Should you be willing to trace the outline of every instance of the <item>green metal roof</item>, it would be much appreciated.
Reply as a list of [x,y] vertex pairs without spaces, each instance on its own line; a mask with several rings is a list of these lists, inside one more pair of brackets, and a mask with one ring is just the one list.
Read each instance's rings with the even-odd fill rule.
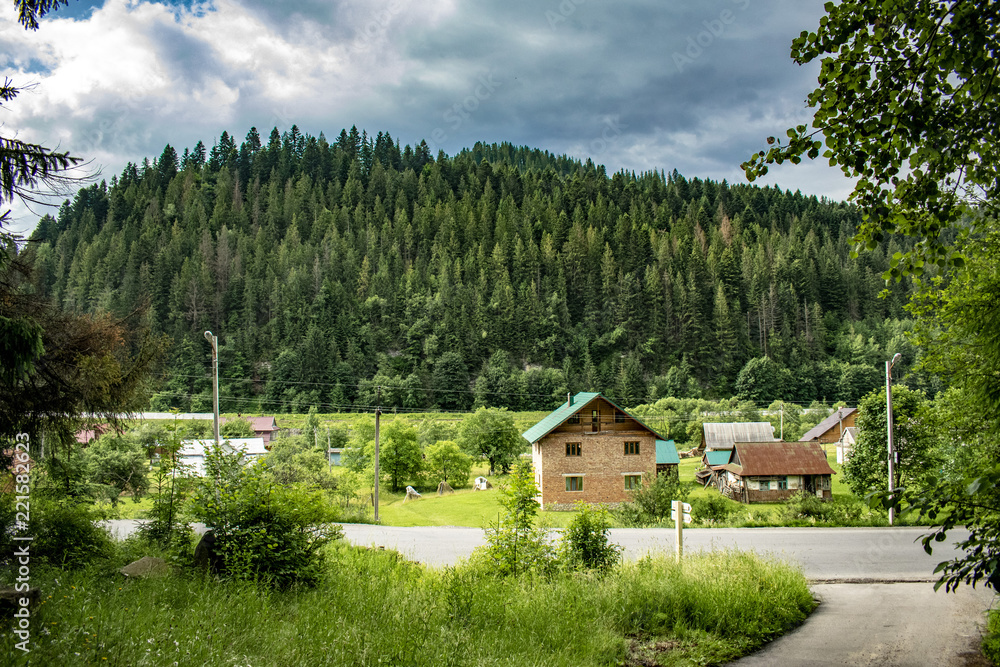
[[655,441],[656,451],[656,464],[679,464],[679,459],[674,440],[662,440],[658,439]]
[[534,444],[554,429],[562,424],[574,414],[596,398],[600,397],[658,437],[661,436],[638,418],[624,410],[613,401],[603,396],[598,392],[580,392],[573,397],[572,404],[565,403],[551,413],[521,435],[529,442]]
[[530,443],[535,443],[565,421],[592,400],[600,395],[598,392],[580,392],[573,397],[572,404],[566,403],[562,405],[521,435]]
[[709,466],[722,466],[728,464],[732,455],[732,450],[727,449],[723,450],[710,450],[705,453]]

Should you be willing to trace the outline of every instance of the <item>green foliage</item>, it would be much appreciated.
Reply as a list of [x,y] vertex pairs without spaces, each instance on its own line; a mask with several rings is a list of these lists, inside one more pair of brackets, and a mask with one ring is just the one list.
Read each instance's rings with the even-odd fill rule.
[[237,417],[239,418],[228,418],[220,427],[220,437],[227,438],[254,438],[256,434],[250,421],[246,419]]
[[[934,448],[934,424],[926,399],[921,392],[913,391],[902,385],[893,385],[892,393],[894,428],[894,448],[898,454],[895,470],[897,477],[895,486],[910,486],[921,483],[932,470],[940,467]],[[875,389],[859,402],[856,424],[859,431],[857,441],[843,468],[844,479],[855,496],[862,497],[871,492],[886,489],[888,485],[886,421],[886,397],[884,389]]]
[[219,454],[218,460],[212,461],[206,456],[207,475],[198,484],[191,506],[193,518],[205,523],[216,535],[216,549],[223,559],[223,574],[234,579],[256,581],[282,589],[298,584],[313,585],[321,578],[324,562],[321,548],[343,534],[339,527],[330,525],[340,517],[323,493],[309,489],[300,484],[278,485],[268,478],[262,465],[239,466],[236,457]]
[[474,413],[466,417],[460,426],[459,443],[463,450],[473,456],[485,459],[489,462],[491,475],[498,470],[505,474],[527,445],[514,424],[513,415],[504,408],[491,408],[481,407]]
[[[767,356],[793,379],[782,396],[800,402],[834,398],[820,371],[831,363],[857,363],[839,341],[858,332],[879,349],[892,339],[909,286],[894,286],[891,300],[878,300],[879,280],[898,248],[889,244],[856,263],[840,240],[861,220],[852,208],[800,194],[653,172],[607,174],[602,167],[519,149],[482,146],[426,162],[392,142],[363,135],[329,142],[289,131],[258,148],[251,136],[239,147],[230,134],[213,142],[233,159],[182,159],[174,175],[171,149],[145,167],[130,164],[111,185],[89,187],[37,229],[24,259],[36,269],[37,289],[82,312],[99,302],[121,317],[148,300],[151,326],[173,341],[156,404],[191,409],[210,406],[209,355],[202,333],[207,327],[220,332],[223,410],[287,411],[369,409],[378,401],[383,408],[464,410],[476,405],[538,410],[554,409],[570,390],[600,390],[628,405],[664,397],[730,396],[738,372],[752,358]],[[294,148],[303,139],[311,150]]]
[[555,564],[553,548],[548,542],[545,530],[537,527],[535,523],[540,506],[536,499],[538,492],[533,476],[533,468],[529,462],[520,461],[514,465],[506,482],[500,488],[498,499],[503,511],[497,522],[485,529],[486,545],[477,549],[473,555],[473,560],[482,562],[495,574],[501,576],[514,576],[527,572],[546,573],[551,571]]
[[783,368],[768,357],[758,357],[748,361],[738,374],[735,386],[737,397],[741,400],[748,400],[757,403],[764,403],[777,399],[785,398],[792,380],[791,373],[787,368]]
[[991,609],[988,613],[987,630],[987,634],[983,641],[982,648],[984,655],[995,665],[1000,665],[1000,609]]
[[70,499],[50,500],[43,497],[33,497],[27,533],[34,537],[30,545],[31,557],[56,565],[70,568],[79,567],[110,557],[114,551],[114,544],[108,532],[95,523],[102,518],[88,504]]
[[605,507],[593,507],[587,503],[579,502],[574,518],[563,532],[558,551],[560,560],[564,566],[574,570],[596,570],[602,572],[608,571],[621,560],[622,547],[609,542],[609,533],[612,523]]
[[992,124],[997,112],[997,98],[989,93],[996,70],[994,55],[1000,47],[1000,38],[994,28],[999,9],[991,2],[980,0],[956,3],[891,1],[876,3],[853,0],[825,5],[827,12],[814,32],[803,31],[792,43],[792,58],[800,64],[820,60],[819,87],[808,96],[808,104],[815,109],[812,130],[803,125],[788,130],[788,144],[775,137],[768,138],[769,149],[752,156],[743,166],[750,179],[767,172],[767,164],[818,157],[820,153],[856,182],[852,197],[864,216],[855,239],[858,249],[874,249],[887,233],[904,234],[918,239],[911,251],[895,253],[884,277],[920,276],[932,266],[961,266],[961,256],[951,254],[950,235],[941,234],[943,227],[964,227],[969,205],[983,203],[992,208],[1000,191],[999,160]]
[[105,434],[90,443],[84,452],[84,459],[92,493],[101,498],[109,500],[113,506],[117,505],[120,495],[127,492],[132,495],[133,501],[138,502],[149,488],[147,448],[131,436],[119,436],[115,434]]
[[689,494],[688,485],[680,481],[677,470],[673,469],[656,475],[652,482],[641,484],[638,489],[630,492],[631,502],[620,504],[615,511],[616,518],[624,525],[635,526],[658,525],[670,519],[673,501],[686,501]]
[[[814,605],[805,578],[792,566],[749,554],[719,551],[687,557],[681,565],[657,556],[623,564],[601,577],[558,572],[548,577],[499,578],[469,565],[431,569],[407,561],[397,553],[335,544],[330,550],[329,573],[317,586],[276,594],[264,587],[212,577],[173,576],[130,583],[96,568],[74,571],[32,570],[33,581],[60,603],[43,605],[46,632],[31,633],[31,662],[45,665],[173,663],[185,664],[346,665],[406,664],[413,665],[573,665],[580,667],[649,663],[656,659],[692,664],[723,664],[748,653],[802,622]],[[17,656],[16,634],[0,634],[0,655]]]
[[[383,478],[389,481],[392,491],[397,492],[404,487],[407,481],[417,481],[423,469],[423,455],[418,440],[416,429],[400,421],[394,420],[383,424],[380,433],[380,473]],[[374,440],[368,446],[370,460],[374,461]]]
[[299,483],[307,486],[331,490],[337,487],[338,477],[331,473],[329,463],[326,457],[312,446],[312,435],[307,436],[292,436],[275,440],[272,449],[261,461],[268,475],[278,484],[287,485]]
[[719,494],[714,493],[709,496],[694,499],[691,504],[692,508],[691,514],[693,520],[703,524],[724,523],[741,510],[742,505]]
[[428,446],[425,453],[426,457],[426,470],[433,476],[431,480],[445,481],[453,488],[463,488],[468,486],[472,468],[472,458],[463,452],[455,442],[448,440],[444,440]]

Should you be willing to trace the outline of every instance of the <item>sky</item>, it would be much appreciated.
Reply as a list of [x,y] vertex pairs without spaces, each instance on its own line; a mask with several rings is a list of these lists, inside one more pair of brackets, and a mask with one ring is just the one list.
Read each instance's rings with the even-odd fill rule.
[[[335,138],[342,128],[388,132],[405,145],[424,141],[451,156],[478,141],[512,143],[595,161],[614,171],[678,170],[684,176],[744,182],[739,164],[774,135],[812,118],[804,100],[816,84],[817,66],[797,66],[788,56],[792,38],[819,25],[824,0],[389,0],[215,0],[206,3],[133,0],[70,0],[70,5],[43,18],[38,32],[23,30],[9,1],[0,10],[0,67],[9,80],[30,88],[0,109],[0,135],[39,143],[85,157],[101,179],[120,174],[126,162],[158,157],[168,142],[180,153],[200,140],[210,147],[225,129],[240,142],[253,125],[265,138],[273,126],[284,132],[294,124],[307,133]],[[845,199],[853,184],[821,161],[777,167],[757,182],[835,199]],[[16,207],[14,231],[30,230],[45,209]]]

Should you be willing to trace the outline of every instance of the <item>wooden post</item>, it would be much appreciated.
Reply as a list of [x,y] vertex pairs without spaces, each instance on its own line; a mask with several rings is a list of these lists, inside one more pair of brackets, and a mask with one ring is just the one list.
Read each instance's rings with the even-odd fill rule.
[[683,555],[683,501],[672,501],[672,507],[674,511],[676,519],[675,521],[676,529],[676,554],[677,562],[680,563]]

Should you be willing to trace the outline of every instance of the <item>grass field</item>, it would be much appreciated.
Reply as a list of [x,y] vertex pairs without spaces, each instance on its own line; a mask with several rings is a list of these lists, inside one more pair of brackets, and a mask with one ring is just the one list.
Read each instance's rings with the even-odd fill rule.
[[[746,654],[802,622],[815,605],[803,576],[794,567],[747,553],[722,551],[688,556],[680,566],[671,559],[651,558],[619,564],[605,575],[559,571],[546,576],[496,577],[490,568],[469,564],[437,570],[405,561],[392,551],[370,551],[339,544],[329,549],[325,576],[316,588],[275,591],[251,582],[233,582],[182,570],[160,579],[125,579],[114,569],[147,551],[137,542],[123,544],[114,560],[73,572],[32,564],[32,584],[41,588],[42,603],[32,611],[27,654],[14,646],[20,640],[10,631],[0,636],[0,663],[8,665],[177,665],[183,667],[209,665],[323,665],[560,666],[573,667],[719,664]],[[4,572],[0,579],[7,584],[14,576]]]

